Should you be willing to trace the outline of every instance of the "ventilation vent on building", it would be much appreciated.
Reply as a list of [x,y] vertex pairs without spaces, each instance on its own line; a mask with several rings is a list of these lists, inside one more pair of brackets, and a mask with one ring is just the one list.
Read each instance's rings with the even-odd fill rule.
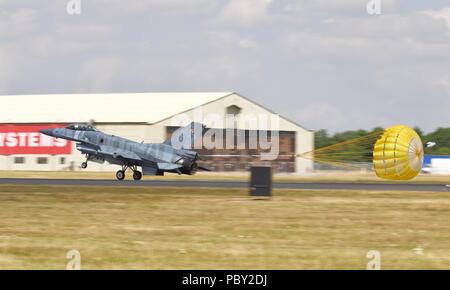
[[235,115],[233,116],[240,114],[241,110],[241,108],[235,105],[233,105],[226,108],[226,114],[229,115]]

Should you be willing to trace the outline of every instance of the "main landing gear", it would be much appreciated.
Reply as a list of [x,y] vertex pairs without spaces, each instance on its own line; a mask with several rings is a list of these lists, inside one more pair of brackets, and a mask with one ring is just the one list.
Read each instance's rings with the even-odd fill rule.
[[[116,178],[119,180],[124,180],[126,176],[126,173],[127,169],[131,169],[133,172],[133,179],[137,181],[141,180],[143,175],[142,172],[139,171],[137,166],[135,165],[130,166],[128,165],[123,165],[121,170],[117,171],[116,174]],[[86,162],[81,163],[81,167],[82,169],[86,169],[88,166],[88,160],[87,158]]]
[[119,180],[124,180],[125,178],[125,173],[127,169],[131,169],[133,172],[133,179],[137,181],[141,180],[142,178],[142,174],[139,170],[138,172],[137,166],[133,165],[133,166],[124,165],[123,167],[122,165],[122,169],[116,172],[116,178]]

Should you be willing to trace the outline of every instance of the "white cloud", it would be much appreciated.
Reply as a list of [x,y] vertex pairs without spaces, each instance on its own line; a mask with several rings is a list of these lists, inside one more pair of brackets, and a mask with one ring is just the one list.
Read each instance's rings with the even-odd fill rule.
[[100,10],[108,13],[121,14],[125,13],[138,14],[148,13],[149,14],[159,13],[170,14],[201,14],[213,11],[218,8],[218,2],[209,0],[136,0],[132,1],[112,0],[89,0],[89,3],[85,6],[92,6],[96,11]]
[[[132,1],[110,0],[83,0],[83,13],[78,16],[67,16],[64,1],[57,3],[53,0],[30,1],[0,0],[0,93],[152,91],[226,91],[231,90],[238,91],[311,128],[317,129],[323,127],[334,130],[409,122],[429,129],[439,126],[448,119],[448,109],[441,104],[448,104],[450,55],[449,8],[441,9],[434,4],[428,9],[414,9],[414,3],[398,1],[383,1],[383,15],[373,17],[366,14],[366,0],[331,1],[327,0],[191,0],[138,0]],[[430,118],[421,118],[424,105],[434,113]],[[387,105],[382,113],[375,114],[372,109],[381,103]],[[398,104],[408,103],[407,109]]]
[[239,42],[240,47],[244,48],[245,49],[257,49],[258,47],[258,46],[257,42],[247,38],[243,38],[245,39],[241,39]]
[[[295,14],[300,15],[314,14],[315,16],[320,15],[334,14],[335,15],[339,14],[342,15],[358,14],[361,15],[366,13],[366,7],[369,1],[370,0],[341,0],[337,1],[323,0],[307,0],[303,1],[293,0],[287,0],[284,7],[284,11]],[[382,9],[382,13],[388,13],[394,11],[394,10],[398,4],[399,0],[381,0]]]
[[426,15],[430,16],[435,19],[440,20],[446,23],[450,30],[450,7],[447,8],[445,8],[438,10],[429,10],[422,12]]
[[3,37],[15,37],[30,33],[34,31],[36,27],[36,12],[32,9],[26,8],[22,8],[17,10],[11,11],[4,11],[0,10],[0,35]]
[[272,0],[230,0],[227,6],[220,12],[219,18],[219,23],[223,23],[231,25],[241,25],[249,27],[260,24],[264,22],[268,21],[268,15],[269,8],[272,3]]
[[339,109],[335,106],[328,103],[313,103],[308,105],[297,113],[297,117],[301,124],[305,124],[307,127],[316,129],[321,128],[326,128],[333,131],[346,126],[350,122],[348,114],[343,111]]
[[118,74],[124,67],[124,63],[120,60],[116,58],[112,57],[103,57],[86,61],[82,64],[81,68],[79,81],[78,88],[81,91],[87,91],[108,92],[109,87],[111,87],[113,82],[115,78]]
[[450,95],[450,75],[445,75],[439,78],[434,81],[433,80],[433,85],[434,85],[443,89],[447,92],[448,95]]
[[8,93],[6,92],[8,92],[10,88],[10,84],[11,80],[18,76],[17,75],[13,75],[11,71],[10,67],[16,65],[11,57],[5,50],[0,47],[0,92]]
[[[350,111],[344,104],[334,104],[322,102],[315,102],[308,105],[304,108],[298,111],[296,115],[300,123],[310,129],[316,130],[325,128],[331,132],[339,132],[344,130],[359,129],[363,128],[367,129],[371,129],[377,126],[388,127],[399,121],[389,115],[380,113],[382,110],[371,110],[371,112],[365,112],[354,110]],[[400,123],[406,123],[410,120],[405,119],[400,121]]]

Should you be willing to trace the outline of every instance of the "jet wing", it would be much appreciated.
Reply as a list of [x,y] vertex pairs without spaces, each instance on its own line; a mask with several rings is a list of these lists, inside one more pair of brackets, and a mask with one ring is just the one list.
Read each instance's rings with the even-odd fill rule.
[[132,161],[142,161],[142,158],[141,158],[135,153],[134,152],[116,148],[108,146],[95,146],[95,147],[84,144],[77,144],[77,149],[83,153],[88,154],[92,154],[97,156],[117,158],[121,158]]

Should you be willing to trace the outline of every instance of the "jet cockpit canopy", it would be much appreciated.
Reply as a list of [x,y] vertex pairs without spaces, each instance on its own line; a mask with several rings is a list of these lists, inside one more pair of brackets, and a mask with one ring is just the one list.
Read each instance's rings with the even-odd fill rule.
[[83,123],[74,123],[76,124],[71,124],[66,127],[66,129],[72,130],[83,131],[99,131],[96,128],[91,125]]

